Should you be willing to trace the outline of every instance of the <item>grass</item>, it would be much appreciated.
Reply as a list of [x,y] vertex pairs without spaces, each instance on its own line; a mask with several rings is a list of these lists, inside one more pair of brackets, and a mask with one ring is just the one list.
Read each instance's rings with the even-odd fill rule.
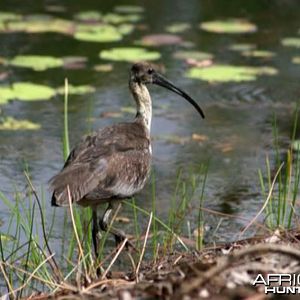
[[[92,217],[90,208],[80,208],[74,205],[64,211],[62,247],[60,258],[51,248],[51,242],[54,238],[54,225],[59,217],[57,210],[53,209],[54,213],[51,219],[46,219],[46,199],[43,189],[37,193],[27,172],[24,172],[28,187],[28,191],[25,196],[16,189],[14,196],[7,196],[0,192],[0,198],[7,207],[10,218],[5,227],[5,234],[1,233],[0,244],[0,267],[1,279],[4,285],[5,292],[13,299],[29,296],[34,292],[43,292],[54,293],[61,289],[77,292],[92,285],[97,276],[98,267],[102,268],[102,276],[112,270],[125,247],[124,241],[117,249],[109,246],[110,237],[106,232],[102,237],[99,252],[99,259],[95,258],[93,254],[91,232],[91,221]],[[181,251],[200,250],[204,247],[204,233],[205,217],[204,212],[205,194],[208,172],[208,163],[186,174],[183,169],[179,169],[174,180],[174,191],[169,200],[170,206],[168,214],[165,219],[158,215],[156,180],[155,172],[152,173],[148,199],[151,204],[151,212],[139,206],[135,199],[123,201],[125,206],[132,216],[132,226],[137,253],[131,255],[132,268],[137,280],[142,261],[151,259],[156,262],[160,257],[169,255],[175,250]],[[277,173],[274,178],[270,160],[267,156],[265,178],[261,169],[259,172],[260,182],[266,205],[266,221],[269,227],[276,228],[280,226],[291,228],[293,224],[295,206],[300,178],[300,156],[290,147],[283,157],[280,152],[276,121],[274,121],[273,129],[276,149],[275,154],[275,169]],[[68,83],[66,80],[64,104],[63,157],[67,159],[69,152],[68,111]],[[296,135],[298,118],[297,109],[291,140],[293,144]],[[194,214],[196,222],[191,226],[187,219],[197,208]],[[185,242],[184,235],[194,242],[194,246]]]
[[300,161],[299,148],[294,150],[294,143],[295,145],[299,111],[298,105],[295,110],[293,127],[291,135],[291,141],[290,146],[284,154],[280,151],[278,127],[276,118],[274,115],[273,128],[275,160],[274,170],[279,174],[276,178],[273,178],[273,172],[270,161],[269,156],[266,157],[265,166],[266,164],[266,180],[261,169],[258,171],[262,193],[267,202],[265,208],[266,223],[269,228],[274,229],[278,228],[287,229],[291,229],[293,225],[293,221],[295,214],[295,206],[299,188],[300,178]]
[[[25,171],[25,178],[27,182],[28,190],[25,196],[16,189],[15,195],[7,196],[0,192],[0,200],[6,205],[10,218],[5,229],[5,234],[1,233],[0,246],[0,272],[8,295],[13,299],[28,296],[34,292],[45,292],[52,293],[60,289],[65,289],[75,291],[84,284],[90,284],[96,277],[96,270],[100,265],[105,275],[110,270],[123,250],[124,242],[119,248],[113,249],[106,243],[109,236],[106,232],[101,240],[99,252],[99,259],[95,259],[92,249],[91,226],[92,215],[90,208],[81,208],[74,206],[64,210],[64,216],[62,232],[63,238],[60,258],[51,248],[54,231],[54,225],[59,217],[58,209],[53,208],[53,214],[51,218],[46,220],[47,211],[46,198],[42,188],[38,193],[30,180],[29,171]],[[128,201],[123,201],[132,213],[132,220],[135,237],[137,252],[132,258],[133,267],[138,276],[142,261],[150,258],[149,253],[153,253],[151,258],[155,261],[163,248],[163,253],[171,252],[176,248],[187,252],[190,248],[182,241],[181,236],[185,229],[185,219],[191,210],[191,203],[199,186],[203,173],[203,167],[196,175],[188,175],[185,179],[182,170],[178,171],[175,190],[171,200],[171,208],[166,222],[157,216],[156,180],[154,171],[150,183],[152,208],[150,212],[136,205],[135,199]],[[65,84],[64,111],[64,126],[62,143],[63,147],[62,152],[65,161],[70,153],[68,122],[68,83],[66,79]],[[147,230],[140,225],[140,220],[146,217],[148,221]],[[203,203],[203,192],[207,175],[200,188],[202,192],[199,201]],[[148,251],[150,245],[153,251]]]

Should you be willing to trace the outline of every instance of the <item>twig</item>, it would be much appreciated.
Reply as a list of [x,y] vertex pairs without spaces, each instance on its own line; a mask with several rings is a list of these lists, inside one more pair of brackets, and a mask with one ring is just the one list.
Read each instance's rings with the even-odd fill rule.
[[[55,259],[48,242],[45,228],[45,224],[44,217],[40,201],[38,196],[34,188],[27,172],[25,170],[24,174],[28,183],[35,198],[38,205],[39,211],[40,212],[42,229],[43,238],[45,242],[45,244],[51,258],[52,258],[49,262],[54,272],[54,273],[57,277],[58,281],[60,281],[62,277],[60,270],[57,264]],[[54,263],[54,267],[53,265]]]
[[138,275],[140,267],[144,254],[149,233],[152,220],[153,214],[151,211],[150,216],[147,228],[145,237],[142,250],[139,260],[136,270],[135,274],[136,280],[137,283],[138,281]]
[[10,296],[9,295],[17,292],[21,290],[28,284],[31,279],[35,274],[47,261],[51,260],[54,254],[51,254],[51,255],[41,262],[30,275],[24,284],[22,285],[18,288],[11,292],[6,295],[6,296]]
[[13,288],[10,283],[6,273],[5,270],[4,263],[1,259],[0,261],[0,268],[4,278],[7,286],[9,290],[9,294],[11,294],[14,300],[15,298],[16,300],[16,296],[14,292]]
[[[29,240],[28,247],[26,255],[25,269],[27,272],[29,258],[31,250],[31,246],[33,238],[32,238],[34,218],[35,214],[35,206],[36,202],[33,203],[31,219],[30,231],[30,235]],[[26,274],[24,273],[23,275],[22,284],[24,284],[26,279]],[[20,290],[19,295],[18,294],[17,298],[22,298],[22,294],[23,290],[24,289]]]
[[240,239],[243,234],[249,229],[259,216],[265,209],[268,204],[269,201],[272,195],[273,191],[276,181],[277,178],[284,164],[283,162],[278,169],[273,180],[266,200],[262,207],[259,211],[246,227],[243,230],[240,234],[238,239]]
[[248,248],[240,250],[228,256],[219,258],[217,262],[217,265],[211,268],[207,271],[201,276],[184,283],[183,284],[180,291],[182,295],[190,292],[197,288],[201,287],[201,286],[209,281],[215,276],[228,268],[236,261],[248,255],[254,255],[271,252],[286,255],[291,257],[300,261],[300,251],[293,248],[289,246],[274,244],[258,244]]
[[77,241],[78,246],[80,255],[79,256],[79,261],[82,257],[83,261],[83,262],[85,273],[85,275],[88,281],[90,281],[89,277],[87,273],[87,269],[85,263],[84,257],[84,253],[82,247],[78,234],[77,229],[75,222],[73,211],[73,209],[71,197],[69,186],[70,185],[67,185],[67,189],[69,205],[71,217],[73,228],[75,236],[75,237]]
[[101,277],[102,281],[104,279],[111,268],[115,261],[118,257],[125,246],[128,240],[128,238],[125,238],[121,245],[120,246],[117,252],[113,258],[109,265]]

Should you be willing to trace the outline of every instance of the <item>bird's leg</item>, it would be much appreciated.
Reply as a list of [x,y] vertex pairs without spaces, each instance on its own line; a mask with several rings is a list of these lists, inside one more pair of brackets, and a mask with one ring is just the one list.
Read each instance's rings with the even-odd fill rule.
[[[118,229],[112,227],[110,223],[111,223],[111,217],[113,212],[116,212],[118,205],[117,207],[116,203],[109,203],[109,204],[104,214],[101,219],[99,224],[101,229],[102,230],[106,232],[108,231],[114,235],[117,246],[118,245],[127,238],[125,234],[122,230],[118,230]],[[134,248],[134,246],[128,241],[127,240],[126,246],[130,246]]]
[[96,260],[98,257],[98,238],[97,236],[99,232],[99,228],[97,218],[97,209],[98,208],[94,207],[92,209],[92,238]]

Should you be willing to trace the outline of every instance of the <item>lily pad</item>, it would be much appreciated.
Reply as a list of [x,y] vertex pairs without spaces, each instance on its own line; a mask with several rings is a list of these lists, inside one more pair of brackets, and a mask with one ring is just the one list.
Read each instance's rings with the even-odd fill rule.
[[199,79],[207,81],[224,82],[234,81],[238,82],[243,81],[251,81],[256,80],[257,76],[262,75],[275,75],[279,72],[275,68],[269,67],[258,67],[242,66],[220,65],[214,65],[207,68],[191,68],[185,75],[190,78]]
[[114,8],[114,12],[115,11],[119,13],[142,13],[144,12],[144,8],[142,6],[132,5],[119,5]]
[[96,42],[109,42],[118,41],[122,39],[122,35],[118,30],[117,28],[111,25],[103,24],[97,24],[99,25],[91,24],[82,24],[78,26],[77,25],[76,30],[74,37],[75,39],[83,41]]
[[250,51],[255,49],[256,47],[257,46],[253,44],[241,43],[239,44],[233,44],[228,47],[229,50],[240,52],[246,51]]
[[270,51],[264,50],[250,50],[242,52],[242,55],[248,57],[265,58],[270,58],[275,56],[275,53]]
[[170,45],[181,44],[183,41],[181,37],[177,35],[169,34],[154,34],[152,35],[147,35],[143,37],[142,38],[142,39],[136,42],[138,45],[147,46],[157,46]]
[[[68,93],[72,95],[82,95],[90,93],[92,93],[96,90],[95,89],[94,87],[90,85],[86,85],[76,86],[69,84],[68,87]],[[60,94],[64,94],[65,90],[65,88],[64,86],[57,88],[57,93]]]
[[98,72],[109,72],[113,70],[113,65],[111,64],[97,64],[99,65],[95,65],[93,69]]
[[102,16],[102,14],[100,12],[96,11],[83,11],[81,12],[80,12],[75,15],[75,19],[82,21],[89,21],[87,22],[94,21],[100,21]]
[[18,67],[30,68],[36,71],[43,71],[50,68],[55,68],[63,66],[63,60],[59,58],[49,56],[29,55],[19,55],[7,62],[11,65]]
[[200,28],[206,31],[216,33],[224,33],[230,34],[249,33],[254,32],[257,30],[257,26],[254,24],[246,20],[242,19],[230,19],[226,20],[219,20],[204,22],[200,24]]
[[296,56],[292,58],[292,63],[296,64],[300,64],[300,56]]
[[177,59],[187,60],[190,59],[194,59],[200,61],[208,59],[212,59],[213,58],[213,54],[205,52],[195,51],[186,51],[182,50],[184,51],[178,51],[174,53],[173,57]]
[[[17,82],[12,85],[12,90],[15,98],[22,100],[31,101],[43,99],[49,99],[55,95],[56,93],[54,89],[50,87],[44,85],[36,84],[28,82]],[[1,89],[0,92],[1,94]]]
[[131,24],[130,24],[124,23],[126,24],[122,24],[117,27],[120,34],[121,33],[122,35],[126,35],[129,34],[134,30],[134,26]]
[[20,20],[22,18],[21,15],[10,12],[0,12],[0,22],[4,22],[11,21]]
[[284,46],[293,47],[300,48],[300,38],[292,37],[287,37],[289,38],[285,38],[281,40],[282,45]]
[[122,15],[114,13],[108,13],[102,17],[102,20],[107,23],[117,24],[124,23],[132,23],[137,22],[141,20],[141,16],[137,14],[130,14]]
[[32,16],[24,18],[18,21],[12,21],[6,23],[4,28],[0,27],[0,30],[6,32],[18,32],[35,33],[39,33],[52,32],[66,34],[71,35],[74,31],[74,26],[75,26],[74,22],[67,20],[56,18],[52,18],[50,17],[42,19],[40,18],[36,18],[33,14]]
[[168,26],[167,26],[165,30],[170,33],[180,33],[184,32],[192,27],[191,26],[189,23],[174,23],[172,24]]
[[37,123],[32,122],[28,120],[18,120],[12,117],[7,117],[0,121],[0,130],[37,130],[41,128],[41,125]]
[[300,140],[295,140],[292,144],[292,149],[295,151],[300,151]]
[[121,47],[119,48],[113,48],[108,50],[104,50],[99,53],[100,58],[108,60],[117,61],[125,61],[132,62],[146,60],[156,60],[160,58],[161,56],[159,52],[153,51],[148,51],[147,49],[136,47]]

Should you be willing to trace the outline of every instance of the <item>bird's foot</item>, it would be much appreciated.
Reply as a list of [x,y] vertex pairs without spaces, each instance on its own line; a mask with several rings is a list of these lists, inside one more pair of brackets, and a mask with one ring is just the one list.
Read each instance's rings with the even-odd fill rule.
[[127,239],[125,246],[126,250],[132,249],[137,252],[137,250],[135,246],[133,244],[128,238],[124,232],[120,230],[117,230],[119,231],[113,233],[113,234],[115,238],[116,246],[118,247]]

